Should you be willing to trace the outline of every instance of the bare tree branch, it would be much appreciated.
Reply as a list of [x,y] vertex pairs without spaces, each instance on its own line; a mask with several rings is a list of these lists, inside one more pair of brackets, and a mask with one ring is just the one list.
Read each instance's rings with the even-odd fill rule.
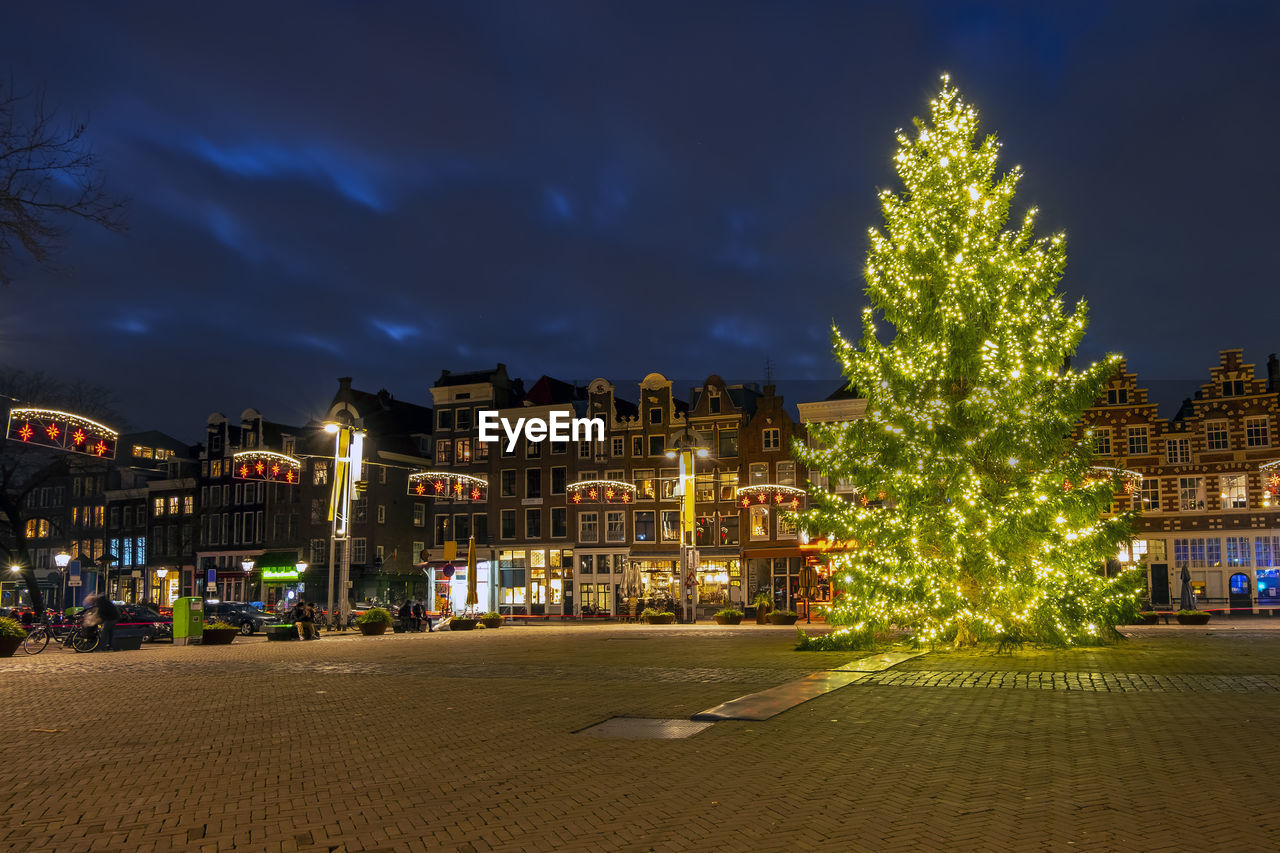
[[123,231],[126,202],[109,196],[96,157],[86,137],[87,124],[79,121],[59,121],[56,110],[47,109],[43,93],[17,94],[11,82],[0,82],[0,285],[13,282],[12,264],[22,249],[37,264],[48,265],[66,230],[65,221],[74,217],[113,231]]

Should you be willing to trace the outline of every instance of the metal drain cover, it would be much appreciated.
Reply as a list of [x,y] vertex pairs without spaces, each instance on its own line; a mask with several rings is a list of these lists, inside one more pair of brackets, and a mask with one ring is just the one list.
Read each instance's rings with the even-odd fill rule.
[[714,724],[709,721],[695,721],[687,719],[672,719],[625,717],[614,717],[600,723],[578,731],[577,734],[601,737],[643,739],[681,739],[691,737]]

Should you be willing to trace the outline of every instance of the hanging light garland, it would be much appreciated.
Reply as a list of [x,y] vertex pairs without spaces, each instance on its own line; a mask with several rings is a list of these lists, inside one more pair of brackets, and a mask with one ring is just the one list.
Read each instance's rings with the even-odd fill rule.
[[115,459],[118,435],[116,431],[97,422],[68,412],[36,408],[15,408],[10,411],[7,432],[7,438],[24,443],[108,459]]
[[603,480],[579,481],[568,485],[566,491],[568,503],[579,504],[586,502],[597,503],[614,503],[629,504],[635,501],[635,488],[633,484],[621,481]]
[[1260,465],[1259,469],[1262,477],[1263,497],[1263,507],[1269,507],[1280,504],[1280,459]]
[[428,471],[410,473],[408,480],[408,494],[418,497],[450,498],[457,501],[466,501],[479,502],[487,500],[488,490],[487,481],[481,478],[456,472],[437,472]]
[[1140,493],[1143,479],[1143,475],[1137,471],[1104,466],[1093,466],[1088,469],[1086,480],[1102,480],[1111,481],[1118,477],[1122,482],[1122,487],[1125,494],[1132,496]]
[[233,455],[233,479],[284,483],[294,485],[300,481],[301,464],[300,460],[284,454],[263,450],[242,451]]
[[758,484],[739,487],[735,490],[735,498],[741,508],[748,508],[752,506],[775,506],[790,510],[798,510],[803,507],[806,494],[804,490],[789,486],[774,484]]

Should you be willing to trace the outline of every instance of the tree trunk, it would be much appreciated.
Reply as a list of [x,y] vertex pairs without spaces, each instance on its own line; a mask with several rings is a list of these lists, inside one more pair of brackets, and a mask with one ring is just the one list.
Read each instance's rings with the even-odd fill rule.
[[962,621],[958,623],[957,633],[953,644],[955,648],[965,648],[972,647],[977,645],[977,638],[969,629],[966,623]]

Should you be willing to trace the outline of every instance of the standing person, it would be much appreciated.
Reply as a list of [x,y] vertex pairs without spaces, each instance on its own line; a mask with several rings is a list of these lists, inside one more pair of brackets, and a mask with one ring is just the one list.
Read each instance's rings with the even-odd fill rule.
[[113,646],[115,626],[122,616],[119,609],[106,593],[95,596],[92,604],[86,611],[86,624],[97,625],[100,633],[99,648],[111,652]]
[[408,631],[411,625],[412,615],[412,604],[410,600],[406,598],[399,609],[398,614],[402,631]]
[[311,640],[318,639],[318,632],[316,628],[316,613],[313,603],[305,603],[303,617],[304,635],[304,639]]
[[413,602],[412,610],[413,630],[416,632],[421,632],[424,609],[422,601],[420,599]]

